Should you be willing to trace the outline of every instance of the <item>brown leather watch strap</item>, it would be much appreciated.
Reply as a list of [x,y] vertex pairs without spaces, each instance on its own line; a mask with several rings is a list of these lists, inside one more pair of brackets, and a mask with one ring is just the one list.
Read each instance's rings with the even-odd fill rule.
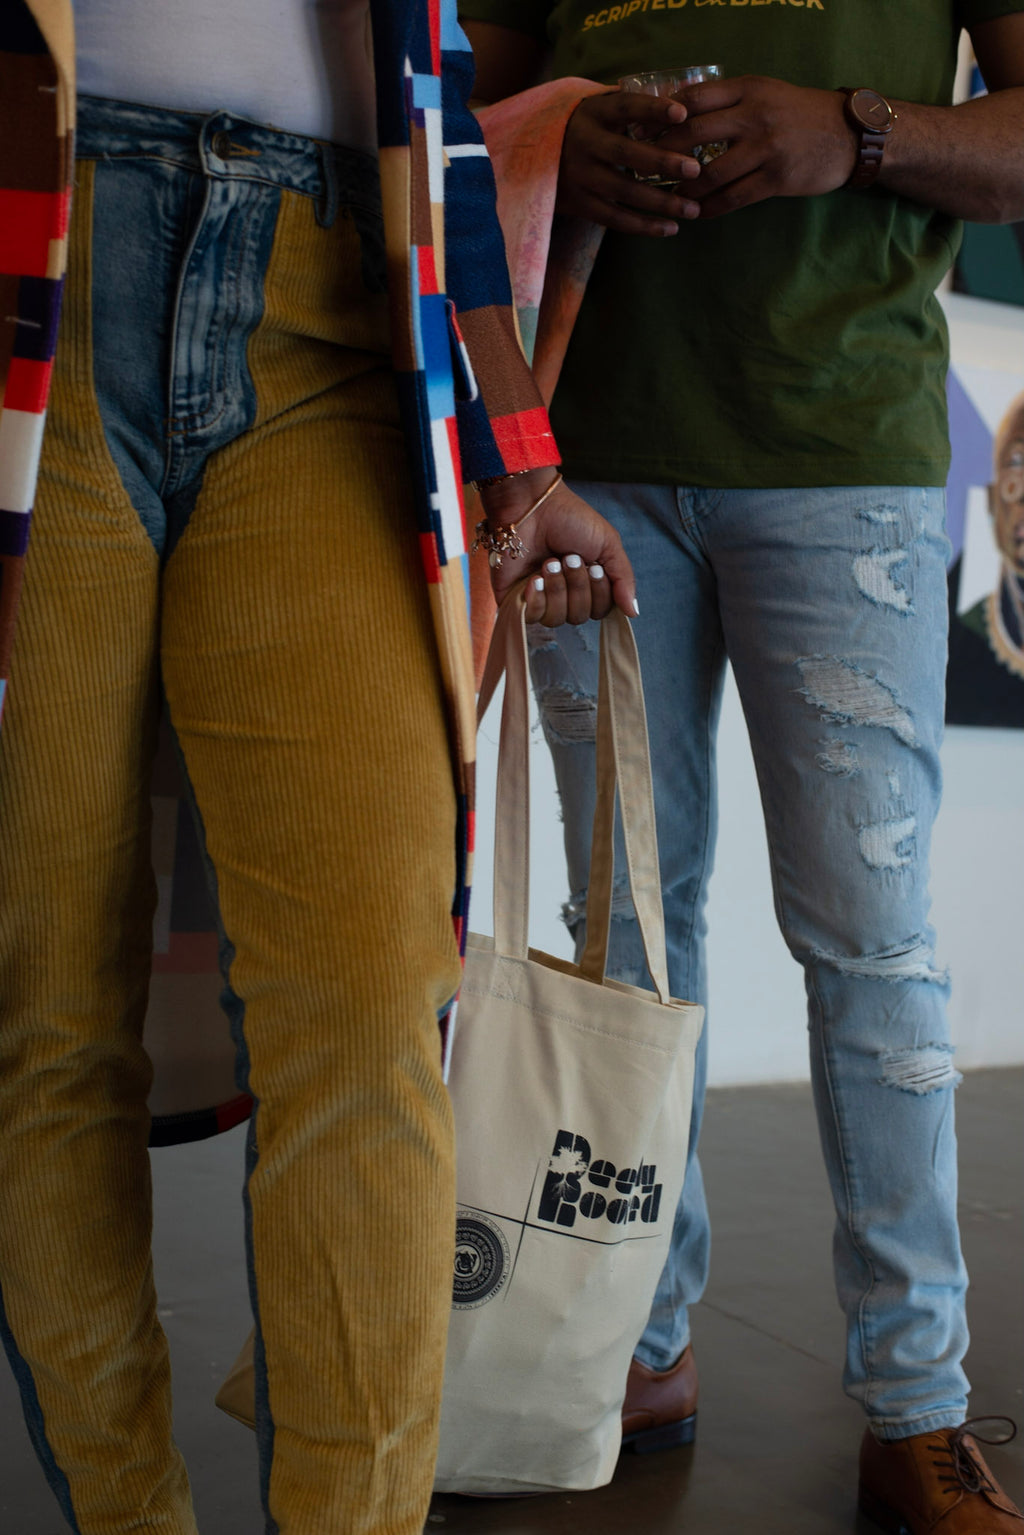
[[878,175],[888,137],[897,119],[897,115],[888,101],[875,90],[865,87],[842,87],[845,115],[858,136],[858,153],[853,172],[845,185],[852,189],[862,189],[871,185]]

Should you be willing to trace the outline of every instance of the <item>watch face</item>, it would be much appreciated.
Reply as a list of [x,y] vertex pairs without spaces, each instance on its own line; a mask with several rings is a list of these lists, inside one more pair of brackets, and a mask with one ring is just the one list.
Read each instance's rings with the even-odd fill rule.
[[894,114],[887,100],[874,90],[866,88],[860,88],[853,93],[849,100],[850,109],[853,115],[864,128],[877,133],[886,133],[891,129],[894,119]]

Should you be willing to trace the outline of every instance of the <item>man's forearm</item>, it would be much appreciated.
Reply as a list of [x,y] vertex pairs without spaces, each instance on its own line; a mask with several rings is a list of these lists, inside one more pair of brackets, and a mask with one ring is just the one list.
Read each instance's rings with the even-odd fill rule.
[[954,107],[937,107],[891,101],[898,119],[886,145],[877,185],[957,217],[987,223],[1004,223],[1024,218],[1024,86],[999,91]]
[[882,186],[953,215],[981,222],[1001,223],[1024,218],[1024,12],[1014,12],[971,27],[971,41],[989,94],[950,108],[891,103],[900,116],[886,148],[879,179]]

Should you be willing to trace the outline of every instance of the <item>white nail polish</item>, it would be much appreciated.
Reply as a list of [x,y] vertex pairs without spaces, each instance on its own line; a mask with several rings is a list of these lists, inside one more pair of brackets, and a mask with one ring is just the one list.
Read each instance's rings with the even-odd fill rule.
[[561,571],[561,563],[556,560],[550,560],[545,564],[544,568],[547,573],[553,575],[558,575]]
[[632,604],[633,610],[636,616],[639,616],[640,611],[638,602],[634,597]]
[[544,581],[543,577],[536,577],[533,583],[535,591],[543,592],[544,588]]
[[574,570],[578,569],[582,566],[582,561],[581,557],[575,554],[570,554],[564,558],[564,563],[567,568]]
[[597,581],[604,579],[605,572],[602,566],[598,564],[594,564],[587,569],[589,575],[592,580]]

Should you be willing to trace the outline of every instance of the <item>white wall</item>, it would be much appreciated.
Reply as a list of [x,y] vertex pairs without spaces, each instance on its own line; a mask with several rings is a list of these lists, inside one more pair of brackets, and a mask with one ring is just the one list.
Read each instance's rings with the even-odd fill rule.
[[[943,756],[946,791],[933,845],[933,917],[939,933],[938,960],[953,973],[952,1021],[960,1066],[1024,1064],[1024,732],[959,727],[949,730]],[[716,869],[709,901],[710,1081],[716,1085],[804,1079],[807,1071],[802,973],[790,958],[777,931],[772,906],[766,847],[754,774],[737,696],[730,679],[725,696],[719,745],[721,821]],[[1024,312],[953,295],[946,299],[955,359],[985,419],[1012,390],[1011,377],[1024,372]],[[546,745],[535,729],[531,754],[533,775],[531,943],[551,953],[569,956],[570,944],[557,914],[567,891],[555,792]],[[490,932],[494,772],[499,711],[496,700],[480,737],[478,846],[473,927]]]

